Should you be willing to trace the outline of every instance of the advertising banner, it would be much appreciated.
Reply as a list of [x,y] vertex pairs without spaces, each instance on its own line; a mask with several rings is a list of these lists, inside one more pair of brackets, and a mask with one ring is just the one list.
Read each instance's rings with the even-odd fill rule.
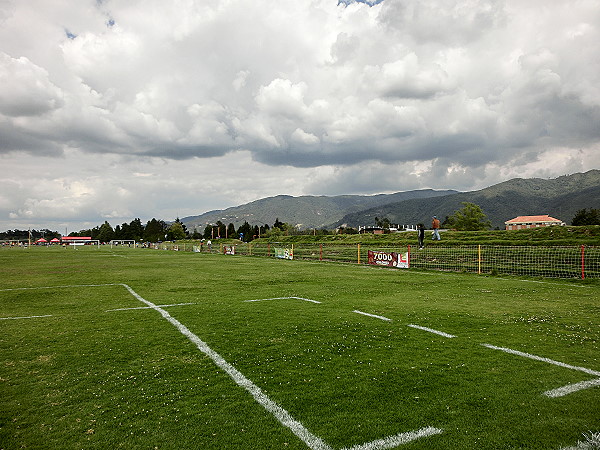
[[368,250],[368,263],[374,265],[386,266],[390,267],[401,268],[408,268],[409,264],[408,253],[385,252],[381,251],[374,251]]
[[224,247],[223,245],[223,251],[225,255],[235,255],[235,246],[229,246],[225,245]]
[[291,250],[287,248],[274,248],[274,253],[276,258],[287,259],[293,260],[293,250]]

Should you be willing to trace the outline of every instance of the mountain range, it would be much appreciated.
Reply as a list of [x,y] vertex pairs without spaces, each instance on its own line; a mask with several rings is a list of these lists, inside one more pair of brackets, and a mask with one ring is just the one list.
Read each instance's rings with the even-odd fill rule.
[[226,224],[232,223],[237,227],[246,221],[252,225],[273,224],[277,219],[297,226],[301,229],[319,228],[353,227],[375,225],[375,218],[388,218],[392,224],[411,225],[421,222],[428,225],[435,214],[442,220],[463,207],[462,202],[471,202],[480,206],[494,228],[504,228],[504,222],[521,215],[540,215],[547,214],[569,224],[578,210],[585,208],[600,209],[600,170],[591,170],[587,172],[563,176],[553,179],[531,178],[527,179],[517,178],[479,190],[466,192],[427,189],[368,196],[362,195],[318,196],[295,196],[280,195],[257,200],[246,204],[221,210],[210,211],[199,215],[182,218],[181,222],[190,230],[196,228],[201,232],[206,225],[220,221]]

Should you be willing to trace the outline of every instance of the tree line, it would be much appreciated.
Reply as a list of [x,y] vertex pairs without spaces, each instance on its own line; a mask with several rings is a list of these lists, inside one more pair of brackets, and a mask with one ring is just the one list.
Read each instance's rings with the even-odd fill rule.
[[[259,237],[299,234],[301,232],[293,225],[282,222],[277,218],[271,227],[267,224],[251,226],[247,221],[236,228],[232,222],[227,225],[218,220],[215,224],[207,224],[202,232],[196,229],[190,232],[178,217],[175,222],[170,223],[154,218],[150,220],[144,225],[140,219],[136,218],[130,222],[113,227],[107,220],[101,225],[91,228],[69,233],[73,237],[90,237],[101,242],[109,242],[113,240],[131,240],[147,242],[156,242],[186,239],[207,239],[230,238],[240,239],[247,242]],[[33,241],[43,237],[48,240],[61,237],[60,233],[46,229],[40,230],[16,230],[0,231],[0,240],[16,240],[25,241],[29,239]],[[327,230],[321,230],[320,234],[325,234]]]
[[[282,222],[277,218],[272,226],[267,225],[251,225],[246,221],[236,228],[232,222],[227,225],[220,221],[206,225],[202,233],[196,229],[190,232],[178,217],[175,222],[171,223],[153,218],[144,225],[138,217],[129,223],[124,223],[113,228],[108,221],[96,227],[69,233],[69,236],[87,236],[102,242],[108,242],[112,240],[130,240],[150,242],[157,242],[169,240],[234,238],[249,242],[259,237],[270,237],[284,235],[312,234],[325,235],[333,232],[326,229],[299,230],[295,225]],[[447,216],[441,226],[464,231],[488,230],[492,226],[480,206],[464,201],[462,209],[457,211],[451,216]],[[15,229],[0,233],[0,240],[36,240],[42,238],[49,240],[62,237],[60,233],[47,229],[35,230],[21,230]],[[600,225],[600,209],[585,208],[578,211],[572,221],[572,226]],[[390,221],[386,218],[381,219],[375,218],[377,225],[385,229],[390,227]],[[337,229],[338,233],[353,234],[358,232],[355,228],[348,227]]]

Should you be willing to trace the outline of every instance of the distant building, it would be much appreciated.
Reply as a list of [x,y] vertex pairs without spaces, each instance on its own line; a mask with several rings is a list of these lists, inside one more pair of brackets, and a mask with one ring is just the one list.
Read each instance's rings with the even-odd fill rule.
[[534,228],[541,227],[553,226],[558,225],[563,226],[567,224],[558,219],[551,217],[547,215],[538,215],[536,216],[520,216],[505,222],[506,230],[513,230]]
[[359,234],[371,233],[376,234],[384,234],[385,230],[381,227],[373,226],[359,226],[358,230]]

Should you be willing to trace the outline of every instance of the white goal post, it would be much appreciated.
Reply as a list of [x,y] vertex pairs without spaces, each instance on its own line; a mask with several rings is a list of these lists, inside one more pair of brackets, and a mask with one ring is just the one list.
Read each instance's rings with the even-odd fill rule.
[[126,245],[130,247],[135,246],[135,240],[117,239],[109,241],[112,249],[113,245],[117,246],[118,245]]

